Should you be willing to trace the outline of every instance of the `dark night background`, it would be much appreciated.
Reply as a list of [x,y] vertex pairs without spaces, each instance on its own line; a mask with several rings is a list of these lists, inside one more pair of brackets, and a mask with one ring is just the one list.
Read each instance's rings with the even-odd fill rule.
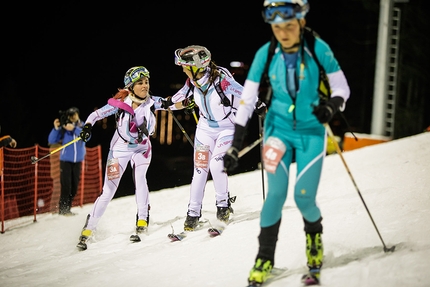
[[[176,92],[175,84],[183,84],[186,78],[180,67],[174,65],[174,50],[193,44],[206,46],[212,52],[212,59],[219,65],[229,68],[229,63],[234,60],[250,65],[257,49],[271,38],[270,26],[264,23],[261,16],[262,1],[166,1],[130,2],[60,1],[53,3],[36,2],[1,3],[1,58],[0,113],[1,135],[9,134],[17,140],[19,149],[37,144],[47,147],[47,138],[59,111],[74,106],[80,108],[82,121],[96,108],[101,107],[123,84],[123,77],[126,70],[132,66],[143,65],[151,72],[150,82],[152,94],[166,97]],[[372,110],[379,13],[379,0],[339,0],[331,1],[311,0],[307,22],[332,48],[348,80],[351,90],[351,96],[344,114],[350,127],[341,119],[335,119],[335,133],[341,136],[347,131],[370,134]],[[402,11],[400,38],[395,139],[419,133],[430,125],[429,74],[430,29],[428,14],[424,8],[425,0],[410,0],[409,3],[395,3]],[[187,141],[170,146],[161,146],[154,140],[154,154],[148,174],[148,183],[151,190],[187,184],[192,180],[192,147]],[[102,145],[104,163],[111,137],[114,131],[113,117],[110,117],[107,129],[102,129],[100,124],[94,127],[92,140],[86,146]],[[259,152],[257,147],[242,159],[240,172],[257,168]],[[117,196],[134,193],[129,171],[124,176]],[[258,137],[258,126],[254,119],[248,138],[248,143]],[[237,80],[243,85],[247,69],[233,71]],[[183,122],[188,133],[193,134],[195,128],[192,122]],[[175,112],[176,117],[184,116],[182,112]]]

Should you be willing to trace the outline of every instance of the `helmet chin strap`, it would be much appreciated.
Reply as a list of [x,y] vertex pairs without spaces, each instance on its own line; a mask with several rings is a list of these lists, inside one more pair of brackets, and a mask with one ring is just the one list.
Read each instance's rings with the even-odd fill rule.
[[193,81],[197,82],[198,78],[197,80],[197,76],[199,72],[198,69],[194,74],[193,69],[190,69],[193,79]]

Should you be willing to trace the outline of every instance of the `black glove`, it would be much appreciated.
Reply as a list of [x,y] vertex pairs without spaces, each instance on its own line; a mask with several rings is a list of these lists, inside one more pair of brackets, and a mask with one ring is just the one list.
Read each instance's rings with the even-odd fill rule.
[[238,162],[239,158],[238,154],[241,147],[243,143],[244,138],[246,134],[246,127],[240,126],[242,125],[235,124],[235,132],[232,145],[227,151],[223,158],[224,166],[224,172],[231,172],[235,170],[238,166]]
[[263,118],[264,118],[265,115],[267,111],[267,107],[265,103],[259,99],[258,100],[255,107],[255,113],[259,116]]
[[192,114],[193,111],[196,106],[194,99],[195,98],[187,98],[183,100],[182,104],[185,108],[185,113],[188,114]]
[[229,148],[224,156],[223,160],[224,162],[224,171],[227,172],[231,172],[235,170],[238,166],[238,162],[239,158],[238,155],[239,151],[235,146],[234,148],[233,146]]
[[91,135],[91,133],[92,125],[88,123],[83,127],[83,128],[80,134],[80,136],[82,140],[82,141],[86,142],[90,139]]
[[171,99],[171,97],[169,97],[165,99],[161,99],[161,104],[163,108],[167,110],[170,106],[174,104]]
[[329,122],[337,111],[338,111],[340,107],[344,102],[343,98],[339,97],[334,97],[330,99],[324,104],[321,104],[315,107],[314,108],[313,113],[316,117],[320,123],[324,124]]

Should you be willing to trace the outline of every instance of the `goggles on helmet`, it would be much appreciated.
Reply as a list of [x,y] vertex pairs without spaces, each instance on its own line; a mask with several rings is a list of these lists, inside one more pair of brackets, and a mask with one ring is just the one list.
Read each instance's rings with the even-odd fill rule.
[[136,82],[140,79],[144,77],[150,78],[149,73],[149,72],[145,67],[141,66],[139,67],[134,68],[136,69],[131,69],[131,71],[127,72],[124,78],[124,83],[126,87],[128,87]]
[[[301,6],[297,4],[293,4],[282,2],[273,2],[264,7],[262,13],[263,18],[265,22],[270,24],[275,23],[286,22],[291,20],[295,18],[299,19],[304,18],[304,15],[308,8],[308,4]],[[276,21],[274,20],[279,17]]]
[[176,65],[185,66],[194,66],[197,68],[203,68],[209,65],[210,59],[211,61],[211,56],[210,52],[205,49],[206,51],[202,50],[198,51],[196,48],[201,48],[199,47],[192,47],[188,48],[182,49],[177,49],[175,52],[175,63]]

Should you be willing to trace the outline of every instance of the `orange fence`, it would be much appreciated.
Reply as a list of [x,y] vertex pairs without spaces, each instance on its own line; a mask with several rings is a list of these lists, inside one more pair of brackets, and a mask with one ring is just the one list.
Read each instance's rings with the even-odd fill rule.
[[[60,194],[60,175],[59,158],[60,152],[53,153],[52,155],[32,165],[30,158],[34,156],[40,159],[51,152],[55,148],[47,148],[36,145],[33,147],[20,149],[4,148],[0,148],[0,174],[1,182],[0,189],[1,193],[0,200],[0,208],[1,234],[7,229],[26,222],[13,220],[21,217],[32,218],[34,223],[38,214],[50,212],[57,213]],[[73,202],[72,206],[81,206],[84,204],[94,202],[102,190],[102,173],[101,146],[91,147],[86,148],[86,156],[82,168],[81,179],[77,194]]]

